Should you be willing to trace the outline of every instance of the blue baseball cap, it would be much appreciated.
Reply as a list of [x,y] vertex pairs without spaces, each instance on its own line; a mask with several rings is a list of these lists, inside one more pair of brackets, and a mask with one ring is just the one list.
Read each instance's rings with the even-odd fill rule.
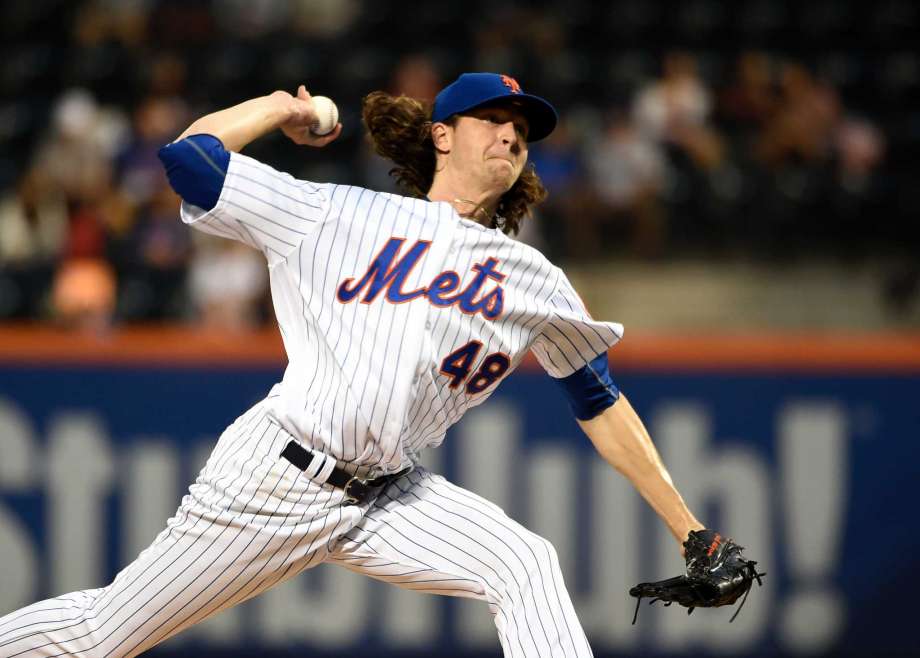
[[432,118],[432,122],[441,122],[456,114],[463,113],[498,100],[508,99],[511,104],[518,107],[529,123],[528,143],[538,141],[548,136],[555,128],[558,118],[556,111],[549,102],[537,96],[524,93],[519,83],[510,76],[492,73],[464,73],[455,81],[440,91],[435,100]]

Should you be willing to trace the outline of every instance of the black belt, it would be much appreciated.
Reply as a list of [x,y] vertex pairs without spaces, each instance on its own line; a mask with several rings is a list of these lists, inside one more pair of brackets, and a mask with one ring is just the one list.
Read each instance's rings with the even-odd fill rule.
[[[349,505],[356,504],[363,504],[377,495],[391,482],[411,471],[413,467],[408,467],[396,473],[370,479],[358,477],[338,467],[334,467],[325,483],[332,485],[345,491],[345,503]],[[280,455],[302,471],[306,471],[314,457],[313,453],[292,440],[286,446]]]

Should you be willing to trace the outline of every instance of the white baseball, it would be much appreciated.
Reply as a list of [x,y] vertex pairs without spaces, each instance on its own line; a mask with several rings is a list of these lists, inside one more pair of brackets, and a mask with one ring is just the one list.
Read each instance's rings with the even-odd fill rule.
[[310,131],[314,134],[320,136],[328,134],[334,129],[337,124],[339,115],[337,107],[331,99],[325,96],[313,96],[312,99],[316,115],[316,119],[310,127]]

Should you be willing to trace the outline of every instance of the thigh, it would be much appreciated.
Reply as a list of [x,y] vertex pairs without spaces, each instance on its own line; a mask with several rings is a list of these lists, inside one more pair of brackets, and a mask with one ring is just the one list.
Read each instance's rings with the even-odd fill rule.
[[343,492],[314,483],[279,454],[292,437],[271,420],[263,417],[252,420],[249,428],[241,427],[236,431],[249,436],[235,451],[223,436],[213,457],[226,459],[221,466],[219,459],[211,459],[168,527],[130,569],[125,578],[131,585],[122,592],[121,599],[137,598],[134,607],[141,606],[139,616],[147,633],[143,635],[143,645],[152,646],[196,623],[256,595],[310,567],[320,564],[327,556],[329,547],[360,518],[360,510],[342,505]]
[[[415,589],[486,599],[485,590],[505,591],[514,588],[539,562],[551,557],[552,547],[547,542],[506,515],[502,509],[485,499],[423,468],[418,468],[387,488],[363,518],[335,546],[328,559],[353,567],[365,559],[371,564],[380,559],[409,567],[425,567],[448,575],[443,584],[431,579],[431,574],[409,572],[403,575],[390,575],[383,569],[366,570],[360,566],[363,573]],[[462,583],[454,592],[453,581]],[[478,583],[472,589],[466,582]]]
[[421,468],[396,481],[383,493],[365,516],[334,547],[327,561],[398,586],[425,592],[487,600],[495,617],[506,655],[591,655],[565,588],[554,549],[550,543],[508,517],[498,506]]
[[[489,598],[486,588],[491,586],[488,578],[483,578],[480,572],[485,569],[496,575],[492,562],[494,558],[490,538],[478,543],[469,539],[466,529],[460,527],[460,515],[479,515],[468,509],[465,503],[454,505],[450,499],[444,499],[438,489],[449,485],[446,480],[423,469],[418,469],[391,484],[376,500],[364,516],[333,548],[326,560],[349,569],[399,586],[424,592],[481,599]],[[485,510],[492,504],[480,499]],[[496,508],[489,513],[501,512]]]

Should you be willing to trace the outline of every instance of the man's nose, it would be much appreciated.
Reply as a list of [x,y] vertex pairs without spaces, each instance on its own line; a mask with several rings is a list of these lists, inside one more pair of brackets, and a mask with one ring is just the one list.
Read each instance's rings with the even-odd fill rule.
[[513,122],[510,121],[500,125],[499,130],[502,143],[509,145],[514,152],[520,148],[520,139]]

